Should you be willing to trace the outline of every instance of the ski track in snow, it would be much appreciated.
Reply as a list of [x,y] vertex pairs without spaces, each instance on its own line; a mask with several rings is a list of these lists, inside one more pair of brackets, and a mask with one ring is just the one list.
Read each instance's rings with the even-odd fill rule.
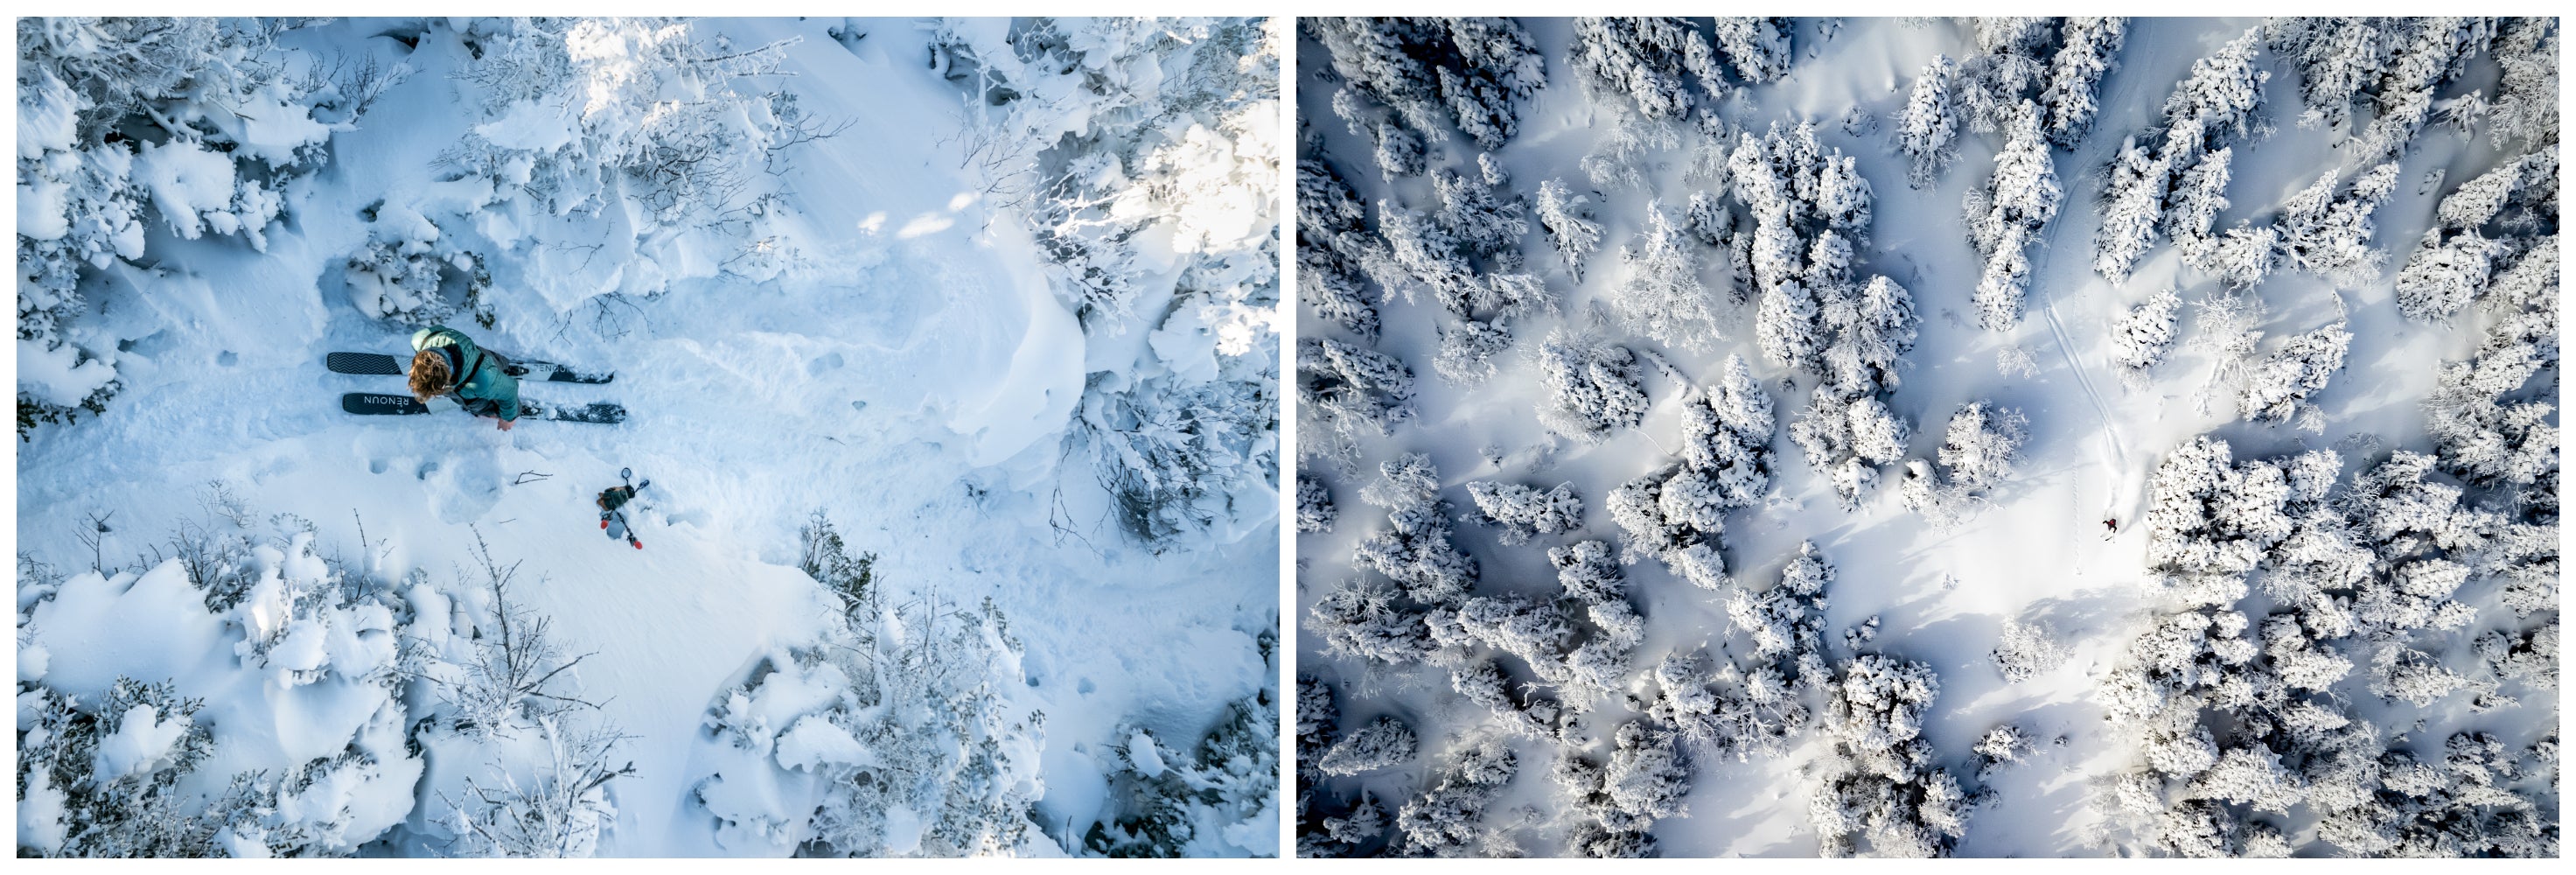
[[[621,855],[715,855],[712,818],[691,798],[692,747],[708,704],[766,656],[810,636],[832,604],[795,566],[797,528],[814,508],[827,509],[854,550],[876,551],[883,584],[967,604],[993,597],[1026,645],[1027,687],[1003,694],[1045,713],[1043,826],[1085,825],[1107,804],[1102,743],[1123,718],[1170,738],[1193,739],[1264,679],[1253,636],[1273,621],[1276,547],[1266,528],[1236,544],[1156,555],[1124,544],[1086,461],[1057,447],[1083,383],[1083,337],[1053,296],[1016,217],[986,209],[937,130],[958,120],[956,93],[883,39],[847,49],[822,33],[836,19],[709,23],[739,41],[801,35],[786,64],[809,112],[856,122],[839,137],[799,147],[789,200],[807,226],[808,267],[759,285],[725,277],[682,282],[660,296],[546,317],[545,305],[518,298],[514,258],[495,259],[501,330],[458,325],[494,349],[618,372],[611,385],[525,384],[532,398],[623,402],[631,416],[622,426],[527,421],[508,434],[465,416],[351,417],[338,410],[339,393],[403,391],[399,378],[328,374],[322,359],[331,350],[406,352],[409,329],[365,319],[339,290],[338,261],[366,232],[348,217],[369,201],[426,178],[435,152],[461,130],[442,70],[432,64],[400,85],[350,133],[261,254],[226,238],[152,242],[202,295],[102,296],[101,311],[192,309],[127,353],[124,390],[101,417],[41,431],[19,450],[19,549],[72,568],[88,562],[72,531],[83,513],[114,511],[108,561],[147,552],[180,522],[203,518],[207,483],[220,482],[254,512],[311,518],[326,548],[355,554],[359,527],[387,553],[373,564],[390,580],[415,567],[454,581],[477,532],[502,562],[522,562],[518,595],[554,620],[583,688],[628,735],[638,775],[612,785],[620,816],[601,851]],[[624,465],[653,483],[631,510],[644,550],[600,536],[591,499]],[[422,793],[483,766],[432,760]],[[616,319],[622,338],[576,321]],[[873,24],[898,41],[911,21]]]

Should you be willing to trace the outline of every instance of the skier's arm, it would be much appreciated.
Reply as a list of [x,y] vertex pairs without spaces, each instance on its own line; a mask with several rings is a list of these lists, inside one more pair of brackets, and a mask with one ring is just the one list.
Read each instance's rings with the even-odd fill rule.
[[492,367],[490,388],[487,397],[498,405],[498,415],[505,430],[519,417],[520,405],[517,379],[503,372],[497,367]]

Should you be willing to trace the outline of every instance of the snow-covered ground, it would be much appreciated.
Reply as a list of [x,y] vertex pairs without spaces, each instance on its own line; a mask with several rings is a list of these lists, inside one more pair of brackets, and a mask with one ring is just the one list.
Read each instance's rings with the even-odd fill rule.
[[[1650,200],[1678,225],[1694,193],[1740,198],[1744,186],[1694,174],[1699,119],[1675,119],[1673,147],[1644,149],[1642,186],[1599,186],[1580,166],[1636,107],[1625,94],[1594,94],[1570,59],[1583,49],[1570,19],[1523,21],[1545,65],[1545,86],[1517,105],[1519,131],[1490,153],[1529,222],[1510,244],[1559,301],[1555,311],[1509,317],[1510,342],[1480,385],[1463,386],[1434,373],[1440,332],[1460,325],[1431,292],[1385,293],[1382,337],[1368,338],[1312,305],[1300,308],[1299,333],[1389,354],[1411,368],[1415,416],[1381,437],[1363,435],[1347,469],[1309,454],[1300,470],[1323,479],[1339,512],[1333,529],[1298,539],[1299,669],[1331,692],[1344,736],[1387,714],[1419,734],[1420,752],[1349,776],[1300,772],[1318,801],[1301,815],[1301,837],[1323,853],[1579,853],[1603,831],[1648,829],[1660,856],[1817,855],[1819,775],[1840,774],[1820,694],[1800,688],[1814,714],[1780,752],[1739,761],[1713,745],[1683,742],[1687,793],[1676,807],[1637,801],[1670,775],[1612,752],[1619,727],[1675,728],[1646,714],[1660,658],[1696,650],[1748,665],[1755,642],[1729,615],[1729,599],[1770,590],[1807,540],[1835,567],[1821,631],[1829,663],[1870,652],[1929,665],[1939,688],[1920,725],[1936,764],[1980,798],[1948,852],[1976,857],[2144,853],[2154,842],[2107,843],[2103,783],[2141,761],[2136,720],[2108,720],[2100,694],[2136,638],[2179,604],[2149,585],[2150,476],[2171,449],[2204,432],[2227,439],[2239,460],[2338,449],[2346,478],[2400,450],[2430,451],[2425,407],[2440,362],[2470,359],[2492,318],[2473,310],[2448,326],[2402,318],[2391,286],[2446,193],[2535,147],[2430,124],[2409,145],[2371,242],[2391,255],[2375,278],[2339,284],[2281,267],[2255,289],[2264,356],[2290,336],[2348,319],[2350,357],[2313,400],[2323,431],[2240,421],[2198,310],[2186,304],[2179,345],[2137,385],[2121,379],[2112,321],[2162,288],[2199,302],[2223,288],[2162,241],[2121,284],[2092,269],[2102,169],[2131,134],[2149,139],[2179,81],[2261,20],[2132,19],[2088,138],[2047,152],[2064,199],[2031,248],[2025,314],[2008,330],[1982,328],[1972,294],[1983,270],[1961,204],[1992,176],[2005,135],[1958,130],[1957,158],[1935,184],[1912,189],[1896,132],[1916,76],[1939,53],[1962,63],[1981,51],[1966,21],[1796,20],[1786,76],[1748,86],[1741,53],[1732,54],[1720,150],[1806,120],[1826,153],[1853,157],[1875,196],[1848,283],[1883,275],[1910,291],[1919,333],[1883,402],[1913,429],[1902,458],[1932,460],[1953,411],[1980,399],[2029,418],[2020,463],[1952,526],[1933,526],[1901,501],[1902,462],[1885,466],[1851,511],[1788,435],[1819,377],[1766,356],[1757,339],[1758,290],[1729,274],[1727,248],[1687,241],[1723,337],[1701,349],[1657,340],[1623,322],[1614,289],[1641,269],[1622,264],[1621,246],[1641,246]],[[1561,604],[1572,636],[1540,635],[1539,659],[1556,662],[1608,634],[1561,591],[1548,551],[1585,540],[1624,541],[1609,505],[1614,490],[1683,456],[1692,391],[1717,392],[1729,355],[1741,355],[1772,406],[1768,492],[1723,516],[1724,586],[1703,590],[1652,557],[1623,567],[1643,635],[1609,693],[1565,728],[1514,729],[1471,698],[1440,659],[1500,660],[1513,706],[1580,695],[1508,647],[1506,626],[1459,651],[1392,663],[1329,653],[1314,611],[1350,581],[1389,580],[1353,555],[1390,531],[1390,516],[1361,495],[1402,453],[1428,453],[1456,546],[1482,567],[1470,594]],[[1320,158],[1353,189],[1374,235],[1396,207],[1439,213],[1438,175],[1480,176],[1478,144],[1440,115],[1424,172],[1390,178],[1335,103],[1350,78],[1313,30],[1300,29],[1300,159]],[[2366,168],[2337,150],[2347,132],[2296,127],[2301,98],[2296,68],[2263,52],[2266,134],[2239,140],[2221,228],[2274,214],[2329,167],[2349,180]],[[1554,435],[1533,411],[1547,407],[1540,346],[1553,329],[1588,330],[1639,355],[1633,371],[1651,403],[1641,423],[1589,445]],[[2367,669],[2353,670],[2353,711],[2433,760],[2454,731],[2489,731],[2515,752],[2546,740],[2549,776],[2526,783],[2554,824],[2556,686],[2507,684],[2520,706],[2476,711],[2462,692],[2422,710],[2358,691]],[[1579,527],[1516,546],[1469,499],[1473,481],[1570,488],[1583,504]],[[1540,186],[1553,179],[1588,199],[1603,233],[1579,280],[1566,270],[1541,223]],[[2462,588],[2476,622],[2421,638],[2465,675],[2487,672],[2464,644],[2485,629],[2555,628],[2554,611],[2524,620],[2498,605],[2496,578]],[[2061,664],[2009,683],[1989,658],[2008,623],[2045,623],[2069,649]],[[1449,764],[1492,737],[1517,753],[1517,776],[1480,796]],[[2024,761],[1978,781],[1972,746],[2007,723],[2037,742]],[[1610,790],[1585,802],[1550,776],[1561,754],[1609,762]],[[1324,835],[1366,792],[1386,817],[1382,832]],[[2438,94],[2498,93],[2496,61],[2484,55]],[[1358,119],[1418,130],[1420,116],[1352,92]],[[1397,243],[1392,274],[1423,290],[1436,283]],[[2304,807],[2280,823],[2311,854],[2314,818]],[[1666,59],[1685,102],[1711,105],[1701,86]],[[1456,615],[1461,603],[1408,599],[1396,611]],[[1848,648],[1844,632],[1875,619],[1876,639]],[[1469,246],[1475,271],[1516,272]],[[1753,228],[1739,203],[1737,234]],[[1311,417],[1299,440],[1319,440]]]
[[[728,692],[823,638],[841,603],[799,568],[799,528],[820,510],[893,598],[997,606],[1024,652],[991,690],[1015,721],[1041,710],[1030,840],[1004,852],[1081,854],[1085,827],[1126,813],[1111,784],[1137,731],[1192,741],[1227,719],[1229,704],[1277,686],[1264,637],[1277,629],[1275,510],[1250,505],[1214,529],[1148,548],[1120,529],[1090,458],[1066,444],[1089,370],[1149,367],[1155,354],[1121,339],[1122,359],[1087,336],[1020,215],[960,146],[976,123],[958,86],[928,67],[928,28],[912,20],[693,21],[681,37],[716,54],[788,41],[747,84],[750,95],[785,88],[830,137],[786,146],[734,196],[770,195],[741,214],[656,227],[612,187],[605,213],[559,217],[496,197],[447,159],[469,133],[496,142],[561,143],[570,109],[537,103],[477,110],[497,87],[464,76],[494,41],[460,23],[355,19],[283,32],[277,43],[293,63],[369,63],[409,69],[352,123],[327,134],[328,163],[283,188],[284,213],[255,251],[237,234],[182,238],[152,218],[144,257],[105,261],[79,283],[88,307],[64,335],[114,364],[121,387],[98,414],[34,428],[18,452],[18,551],[51,571],[20,577],[19,678],[95,704],[120,673],[205,699],[216,754],[180,785],[191,794],[219,791],[235,772],[335,754],[364,714],[231,661],[242,621],[205,613],[161,561],[175,532],[245,520],[264,539],[272,513],[309,519],[317,548],[387,586],[418,572],[445,598],[476,598],[469,551],[479,537],[499,563],[520,563],[512,598],[550,621],[574,691],[627,738],[608,760],[633,769],[606,786],[616,816],[595,847],[603,855],[783,854],[807,836],[800,812],[783,834],[726,844],[696,788],[713,774],[751,763],[702,725]],[[399,209],[437,221],[441,257],[472,249],[488,274],[489,326],[450,320],[493,349],[617,372],[611,385],[526,384],[532,398],[622,403],[631,417],[616,427],[524,420],[509,433],[467,417],[366,418],[340,412],[341,392],[402,392],[399,378],[332,375],[321,362],[334,349],[408,354],[409,326],[370,317],[344,265]],[[432,744],[424,778],[377,795],[401,826],[348,838],[368,853],[454,853],[440,810],[483,768],[478,747]],[[600,536],[592,499],[624,466],[651,482],[632,515],[643,549]],[[1250,828],[1198,837],[1191,854],[1275,853],[1276,805]],[[921,813],[895,812],[877,854],[920,850]],[[22,380],[69,380],[71,401],[89,386],[21,343]],[[65,579],[59,599],[36,604],[41,578]],[[406,702],[427,709],[427,687],[405,684]]]

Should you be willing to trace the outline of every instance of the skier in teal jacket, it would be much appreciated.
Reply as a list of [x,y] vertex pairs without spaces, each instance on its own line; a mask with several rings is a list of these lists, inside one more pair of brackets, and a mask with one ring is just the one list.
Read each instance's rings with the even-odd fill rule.
[[407,375],[412,394],[424,403],[438,396],[453,396],[468,413],[497,419],[500,430],[510,431],[520,412],[517,379],[507,371],[508,361],[498,354],[481,348],[462,332],[443,326],[434,326],[417,332],[411,340],[416,352]]

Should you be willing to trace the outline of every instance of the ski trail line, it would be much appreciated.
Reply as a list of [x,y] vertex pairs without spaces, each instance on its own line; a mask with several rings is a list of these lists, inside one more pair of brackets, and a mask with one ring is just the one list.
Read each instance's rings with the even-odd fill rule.
[[2103,426],[2103,432],[2111,451],[2110,489],[2106,497],[2106,508],[2117,508],[2120,499],[2119,482],[2126,463],[2126,454],[2106,405],[2083,368],[2073,355],[2070,342],[2054,305],[2055,294],[2051,293],[2043,298],[2043,309],[2051,332],[2063,357],[2093,406]]

